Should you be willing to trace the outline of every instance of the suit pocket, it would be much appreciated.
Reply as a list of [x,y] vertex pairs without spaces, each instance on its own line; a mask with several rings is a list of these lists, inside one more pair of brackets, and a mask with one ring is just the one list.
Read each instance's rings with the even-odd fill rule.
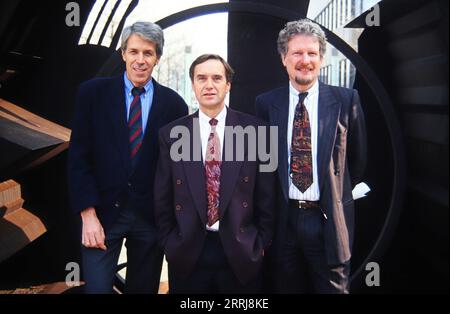
[[262,242],[258,236],[258,232],[257,228],[253,225],[249,225],[241,228],[237,237],[237,241],[240,243],[243,250],[248,258],[253,261],[260,259],[262,255],[263,246],[262,248]]

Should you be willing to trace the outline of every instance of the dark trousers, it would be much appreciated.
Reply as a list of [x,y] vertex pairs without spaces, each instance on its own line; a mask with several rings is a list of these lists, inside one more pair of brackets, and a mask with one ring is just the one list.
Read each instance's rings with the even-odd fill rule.
[[241,284],[238,279],[234,274],[227,260],[218,232],[208,232],[204,247],[201,255],[192,273],[187,277],[181,277],[171,271],[170,264],[168,265],[169,281],[169,294],[250,294],[262,292],[262,277],[258,276],[245,285]]
[[324,218],[320,209],[315,208],[309,209],[290,208],[289,222],[287,240],[280,256],[274,266],[275,282],[275,289],[277,293],[315,293],[338,294],[348,293],[350,267],[349,263],[337,265],[328,265],[326,258],[323,231]]
[[131,210],[127,209],[123,209],[118,218],[107,232],[105,232],[105,244],[108,250],[93,249],[82,246],[82,262],[83,278],[86,283],[85,288],[85,293],[112,293],[114,278],[117,271],[117,265],[123,240],[126,239],[125,245],[127,249],[127,263],[125,289],[125,293],[158,293],[163,256],[163,253],[157,245],[155,228],[147,222],[140,218]]

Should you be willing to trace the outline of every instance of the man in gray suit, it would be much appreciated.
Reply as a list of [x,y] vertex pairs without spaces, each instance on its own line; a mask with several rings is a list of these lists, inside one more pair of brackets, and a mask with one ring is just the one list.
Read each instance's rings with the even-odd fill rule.
[[362,177],[366,161],[366,135],[364,118],[358,94],[356,90],[326,85],[318,81],[319,74],[326,48],[326,38],[322,29],[316,24],[306,19],[287,23],[284,29],[280,31],[278,39],[278,50],[289,77],[289,85],[259,95],[256,100],[256,114],[272,125],[277,125],[279,137],[278,173],[279,181],[276,236],[270,253],[272,262],[269,272],[273,279],[273,286],[278,293],[301,293],[305,292],[326,293],[348,293],[351,251],[353,239],[354,219],[354,209],[352,190]]

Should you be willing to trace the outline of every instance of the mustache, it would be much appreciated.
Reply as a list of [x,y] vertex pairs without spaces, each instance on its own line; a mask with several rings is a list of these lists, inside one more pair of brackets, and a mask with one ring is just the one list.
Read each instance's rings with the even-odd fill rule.
[[315,68],[311,66],[296,66],[295,69],[298,70],[312,70]]

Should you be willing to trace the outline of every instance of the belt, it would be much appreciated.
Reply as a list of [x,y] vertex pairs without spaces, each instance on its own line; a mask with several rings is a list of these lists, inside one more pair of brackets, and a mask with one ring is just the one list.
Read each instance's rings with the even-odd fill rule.
[[319,209],[321,208],[319,202],[317,201],[307,201],[299,200],[289,199],[289,204],[291,208],[311,209],[315,208]]

